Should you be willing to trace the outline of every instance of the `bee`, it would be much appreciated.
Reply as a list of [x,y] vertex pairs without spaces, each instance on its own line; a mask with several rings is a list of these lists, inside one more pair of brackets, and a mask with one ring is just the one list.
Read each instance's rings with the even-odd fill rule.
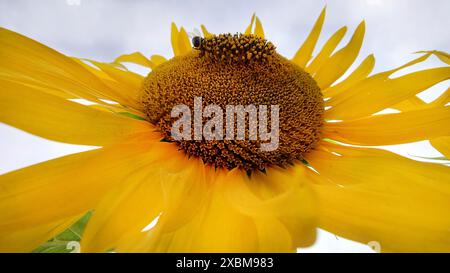
[[200,49],[203,43],[204,39],[202,36],[202,35],[198,29],[194,29],[194,32],[192,32],[188,33],[188,35],[191,39],[192,44],[194,49]]
[[194,49],[200,49],[201,46],[204,40],[205,39],[199,36],[194,36],[192,39],[192,44]]

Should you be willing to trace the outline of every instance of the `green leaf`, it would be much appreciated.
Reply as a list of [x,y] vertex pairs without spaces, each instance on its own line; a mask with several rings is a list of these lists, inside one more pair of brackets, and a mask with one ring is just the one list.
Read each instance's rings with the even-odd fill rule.
[[118,114],[128,117],[139,120],[145,120],[144,118],[134,114],[127,112],[118,112]]
[[301,162],[306,166],[312,168],[312,166],[310,164],[306,159],[302,159]]
[[67,245],[71,242],[78,242],[81,240],[85,227],[91,216],[93,212],[88,212],[75,223],[70,227],[55,237],[51,239],[45,243],[41,245],[31,252],[36,253],[69,253],[74,250]]
[[67,242],[63,241],[50,241],[48,242],[43,244],[34,250],[33,249],[33,253],[69,253],[73,250],[67,248]]

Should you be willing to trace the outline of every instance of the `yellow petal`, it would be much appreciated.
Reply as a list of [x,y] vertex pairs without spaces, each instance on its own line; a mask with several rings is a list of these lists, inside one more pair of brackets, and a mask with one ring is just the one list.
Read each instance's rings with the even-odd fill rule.
[[303,68],[305,67],[308,62],[311,58],[315,47],[320,35],[324,21],[326,13],[326,8],[324,8],[315,23],[310,33],[302,45],[296,53],[292,59],[292,63],[293,62]]
[[252,32],[253,27],[255,20],[255,13],[254,13],[251,18],[251,22],[250,23],[246,29],[244,33],[247,35],[251,34]]
[[147,170],[143,169],[136,172],[126,179],[126,181],[107,194],[95,208],[95,211],[86,228],[81,243],[82,252],[104,252],[116,248],[118,243],[124,236],[128,236],[131,233],[140,233],[144,227],[150,223],[161,212],[161,200],[162,194],[160,186],[158,182],[154,181],[155,177],[151,173],[156,168],[149,166]]
[[170,232],[190,221],[200,205],[202,200],[205,196],[205,191],[198,187],[198,182],[203,183],[198,167],[202,166],[200,161],[196,159],[189,160],[184,154],[180,153],[176,145],[165,143],[157,143],[152,146],[154,153],[151,157],[153,161],[143,168],[136,171],[119,187],[110,193],[96,206],[95,211],[85,231],[82,242],[82,249],[86,252],[104,252],[110,249],[116,249],[122,251],[131,251],[126,246],[132,238],[142,236],[143,229],[149,224],[161,213],[160,221],[164,223],[164,232]]
[[183,158],[178,164],[185,167],[178,171],[167,174],[161,175],[161,184],[164,201],[162,213],[159,224],[162,229],[166,232],[171,232],[184,225],[191,220],[198,211],[205,201],[205,197],[208,193],[207,183],[204,165],[201,161],[194,159],[190,162]]
[[450,67],[442,67],[438,68],[433,68],[411,73],[394,79],[390,79],[366,86],[362,89],[354,96],[349,98],[328,110],[326,114],[327,118],[340,120],[347,119],[354,119],[366,116],[377,112],[400,102],[419,93],[440,82],[450,79]]
[[29,84],[33,83],[33,86],[42,86],[49,87],[53,94],[59,94],[62,98],[73,97],[86,99],[98,103],[102,103],[101,99],[107,99],[121,103],[120,99],[116,96],[115,92],[108,87],[97,77],[84,67],[72,59],[60,53],[24,36],[6,29],[0,27],[0,34],[1,38],[0,43],[0,77],[4,79],[8,79],[22,82],[24,79]]
[[432,106],[436,105],[437,106],[442,106],[447,105],[450,101],[450,88],[449,88],[443,93],[435,100],[431,103]]
[[140,75],[130,71],[119,68],[112,64],[98,62],[91,60],[86,60],[88,61],[98,67],[98,68],[112,79],[111,81],[103,80],[106,85],[115,90],[117,95],[122,103],[133,108],[133,109],[140,110],[142,109],[142,104],[139,102],[141,93],[141,87],[144,77]]
[[98,62],[91,60],[90,62],[99,68],[108,75],[115,80],[127,86],[127,92],[133,93],[129,95],[135,100],[138,100],[141,87],[144,77],[136,73],[127,70],[123,70],[116,67],[112,64]]
[[[395,105],[393,108],[399,110],[403,112],[419,110],[441,107],[445,106],[449,102],[450,96],[450,87],[442,94],[436,99],[430,103],[426,103],[422,100],[416,96],[410,98]],[[449,145],[450,141],[450,137],[444,136],[433,139],[430,139],[430,144],[436,149],[444,155],[447,159],[450,158],[450,149]],[[444,129],[448,126],[444,125]]]
[[426,103],[416,96],[412,96],[406,100],[400,102],[393,106],[392,108],[403,112],[408,111],[415,110],[426,107],[427,105]]
[[86,163],[95,162],[95,158],[100,154],[98,150],[71,155],[41,163],[0,176],[0,183],[1,187],[0,196],[0,208],[1,214],[0,231],[1,235],[15,232],[22,229],[26,229],[36,226],[42,225],[77,215],[88,210],[102,196],[100,196],[109,184],[113,185],[113,181],[105,181],[101,180],[90,187],[86,181],[99,178],[95,176],[87,180],[87,175],[84,171],[86,168]]
[[63,98],[82,98],[97,103],[101,103],[100,97],[110,99],[110,97],[102,95],[78,83],[71,80],[70,77],[59,75],[56,73],[48,71],[48,69],[25,65],[25,62],[17,57],[14,62],[6,60],[0,64],[0,78],[6,80],[19,82],[44,90],[52,90],[47,92]]
[[135,171],[151,162],[151,148],[153,143],[159,141],[149,134],[144,134],[138,140],[81,153],[67,156],[38,164],[9,173],[0,176],[0,235],[7,234],[23,229],[47,224],[83,213],[93,208],[104,195],[109,190],[128,177]]
[[203,205],[208,195],[208,188],[206,183],[212,181],[206,178],[206,169],[203,163],[199,160],[195,158],[187,158],[184,154],[180,153],[175,145],[171,144],[173,149],[170,161],[162,162],[158,163],[152,175],[152,183],[158,183],[160,188],[162,201],[161,213],[162,213],[158,222],[158,228],[164,233],[170,233],[187,224],[198,212]]
[[[276,253],[295,252],[296,250],[294,246],[292,236],[290,232],[284,224],[275,218],[259,218],[254,220],[256,228],[256,232],[258,237],[258,252],[265,253]],[[315,234],[311,237],[315,238]]]
[[194,220],[183,227],[172,233],[157,235],[157,229],[150,231],[147,235],[150,240],[141,245],[141,250],[147,252],[158,252],[203,253],[207,252],[216,253],[240,252],[238,253],[257,252],[259,244],[255,225],[250,218],[229,209],[221,199],[217,198],[212,200],[210,206],[206,209],[199,212],[206,216]]
[[[294,170],[287,172],[273,170],[273,174],[268,172],[268,177],[260,176],[248,180],[245,174],[240,171],[216,171],[207,172],[208,180],[208,191],[200,198],[186,195],[182,198],[174,199],[188,208],[182,208],[178,204],[175,208],[186,210],[193,208],[196,212],[193,218],[171,231],[165,230],[164,209],[158,222],[154,228],[133,240],[124,240],[118,251],[134,252],[139,251],[162,252],[258,252],[262,251],[281,252],[288,252],[295,251],[295,247],[301,241],[315,240],[315,225],[311,191],[304,187],[306,183],[297,179]],[[200,205],[194,206],[193,201],[185,202],[189,198],[197,199]],[[178,217],[183,217],[183,213],[179,213]],[[284,208],[290,206],[289,211]]]
[[151,127],[149,123],[102,111],[96,110],[80,104],[62,99],[45,93],[40,92],[32,88],[16,83],[0,80],[0,84],[2,88],[0,95],[0,121],[33,134],[52,140],[69,143],[100,146],[114,143],[124,138],[128,135],[134,134],[140,132],[150,131]]
[[159,215],[162,210],[163,200],[163,194],[161,184],[165,183],[164,175],[172,170],[165,165],[165,162],[179,159],[183,160],[184,155],[178,151],[175,145],[164,143],[155,143],[152,147],[151,152],[147,154],[148,165],[143,168],[137,170],[132,174],[122,183],[107,194],[95,208],[94,213],[85,230],[81,244],[83,252],[105,252],[120,246],[120,241],[140,233],[153,219]]
[[364,149],[331,145],[330,151],[341,154],[330,161],[322,161],[323,170],[318,172],[339,184],[345,184],[347,180],[354,180],[354,184],[341,186],[335,185],[314,185],[315,190],[320,202],[319,213],[321,228],[346,238],[364,243],[374,241],[380,243],[381,251],[388,252],[392,251],[403,252],[450,252],[450,219],[448,215],[450,208],[450,177],[449,167],[435,164],[418,162],[385,151],[373,149]]
[[328,123],[324,129],[324,137],[350,144],[365,145],[388,145],[413,142],[418,141],[431,139],[442,136],[450,136],[450,106],[448,107],[443,107],[411,111],[399,113],[377,115],[356,120],[349,121]]
[[87,70],[93,74],[97,77],[104,82],[107,80],[112,81],[113,79],[104,72],[98,68],[93,65],[90,61],[83,58],[70,57],[73,60],[82,66]]
[[425,53],[432,54],[436,56],[443,62],[450,65],[450,55],[448,53],[441,51],[433,50],[431,51],[420,51],[417,53]]
[[431,145],[444,155],[447,159],[450,159],[450,136],[444,136],[446,137],[441,137],[434,139],[430,140]]
[[16,230],[6,234],[0,234],[0,253],[3,252],[13,253],[22,252],[30,252],[37,248],[40,245],[46,242],[49,238],[53,238],[68,228],[78,220],[82,216],[78,216],[74,217],[71,217],[67,219],[61,220],[48,224],[37,226],[30,227],[25,229]]
[[345,79],[341,82],[333,86],[323,90],[324,97],[333,97],[342,92],[349,89],[357,83],[366,78],[372,71],[374,67],[375,63],[375,59],[373,53],[365,58],[363,62]]
[[333,53],[337,46],[340,42],[345,34],[347,30],[347,27],[342,27],[333,34],[328,40],[323,47],[319,53],[313,60],[306,68],[305,70],[311,74],[313,75],[317,72],[330,56]]
[[151,57],[151,61],[154,63],[155,67],[167,61],[168,60],[164,57],[160,55],[152,55]]
[[352,97],[357,96],[361,92],[366,89],[370,87],[378,86],[384,84],[388,80],[390,75],[405,68],[409,67],[422,62],[428,59],[431,54],[425,54],[403,65],[393,69],[376,74],[360,81],[350,86],[351,88],[344,89],[340,88],[336,92],[332,91],[334,88],[332,87],[328,89],[334,94],[330,99],[326,101],[326,106],[335,106],[343,102]]
[[354,33],[351,39],[345,47],[341,49],[331,56],[323,66],[319,69],[314,77],[318,84],[321,89],[327,88],[343,75],[347,70],[353,63],[357,57],[361,48],[364,36],[365,30],[365,25],[364,21],[359,24]]
[[[112,107],[117,108],[118,112],[126,112],[135,113],[136,115],[143,116],[142,111],[142,104],[140,103],[140,99],[139,92],[137,92],[136,88],[130,85],[125,82],[118,81],[119,77],[114,78],[104,71],[94,65],[92,61],[84,59],[73,58],[71,58],[80,63],[84,67],[97,76],[104,84],[110,88],[110,93],[115,95],[115,99],[112,101],[115,102],[120,101],[120,103],[115,103],[111,104],[102,100],[96,103],[103,107],[110,108]],[[54,90],[46,88],[41,91],[53,94],[48,90]],[[108,64],[113,70],[118,68],[112,64]],[[21,84],[24,81],[20,80]],[[74,98],[73,96],[69,98]]]
[[406,100],[400,102],[393,106],[392,108],[403,112],[407,111],[423,109],[427,108],[440,107],[444,106],[448,103],[450,102],[450,88],[449,88],[444,92],[440,95],[440,96],[430,103],[426,103],[421,99],[416,96],[411,97]]
[[[202,206],[194,208],[196,211],[195,217],[183,225],[169,233],[164,232],[164,221],[161,219],[154,228],[147,232],[142,234],[140,238],[134,242],[126,242],[117,250],[131,252],[141,251],[148,252],[250,252],[257,251],[258,247],[258,238],[256,232],[256,227],[251,218],[240,213],[234,210],[224,198],[220,190],[212,184],[211,189],[207,194],[203,196]],[[182,204],[184,200],[182,199],[178,201]]]
[[256,18],[255,30],[254,32],[256,36],[263,38],[265,38],[265,36],[262,24],[259,18],[257,16]]
[[[236,209],[242,213],[258,220],[275,220],[282,224],[290,234],[291,242],[291,249],[286,249],[283,251],[290,251],[294,250],[298,247],[311,245],[315,240],[316,223],[315,215],[316,203],[308,183],[306,183],[309,177],[303,165],[286,169],[268,168],[267,174],[253,173],[251,179],[247,178],[244,174],[230,175],[226,182],[226,192],[230,204]],[[289,210],[283,209],[290,206]]]
[[179,32],[177,27],[175,23],[172,22],[171,27],[171,42],[174,55],[175,56],[177,56],[181,54],[180,52],[179,45]]
[[139,52],[135,52],[130,54],[125,54],[118,57],[113,61],[116,62],[128,62],[144,66],[150,68],[152,68],[154,65],[150,60],[141,53]]
[[201,27],[204,37],[207,38],[211,37],[212,35],[202,23]]
[[192,49],[189,38],[187,33],[183,27],[181,27],[178,36],[178,44],[179,52],[182,56],[183,55],[191,51]]

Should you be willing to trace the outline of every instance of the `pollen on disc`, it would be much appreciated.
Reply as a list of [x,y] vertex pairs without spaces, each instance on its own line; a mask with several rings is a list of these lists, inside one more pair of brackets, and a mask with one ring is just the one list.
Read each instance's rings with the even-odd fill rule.
[[[273,44],[253,35],[235,34],[224,34],[204,39],[199,48],[183,56],[178,56],[156,67],[146,78],[143,85],[141,100],[147,119],[159,127],[166,140],[175,142],[187,155],[201,158],[205,164],[210,164],[216,167],[231,169],[237,167],[247,170],[262,170],[271,165],[285,166],[303,158],[315,145],[320,138],[324,109],[323,99],[320,88],[310,75],[302,69],[277,53]],[[261,140],[187,140],[175,141],[171,136],[171,127],[176,120],[170,116],[174,106],[184,104],[193,110],[195,97],[201,97],[203,106],[214,104],[225,110],[227,105],[258,105],[279,105],[279,141],[277,150],[266,152],[260,150]]]

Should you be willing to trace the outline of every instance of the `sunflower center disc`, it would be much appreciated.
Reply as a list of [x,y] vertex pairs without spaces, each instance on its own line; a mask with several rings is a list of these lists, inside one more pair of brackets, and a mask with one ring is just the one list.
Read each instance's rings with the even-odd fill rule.
[[[311,76],[299,67],[275,52],[275,47],[270,42],[252,35],[240,35],[223,34],[196,41],[199,46],[191,52],[183,56],[178,56],[156,67],[145,79],[141,98],[148,120],[159,127],[167,140],[176,142],[188,155],[200,157],[204,163],[230,169],[239,167],[248,171],[263,170],[268,166],[275,165],[284,166],[296,160],[302,160],[304,154],[311,150],[320,138],[320,131],[323,121],[324,106],[321,91]],[[271,107],[275,105],[279,107],[278,125],[279,124],[278,144],[275,150],[264,152],[261,148],[262,140],[239,139],[209,140],[194,138],[192,129],[192,140],[175,140],[171,134],[172,127],[178,119],[171,116],[172,109],[178,105],[186,105],[194,112],[195,98],[201,98],[202,110],[208,105],[216,105],[223,109],[223,128],[225,128],[227,106],[244,106],[253,105],[257,107],[263,105],[267,107],[268,122],[267,127],[269,132],[271,127]],[[246,121],[246,136],[249,135],[249,115],[244,117]],[[203,114],[203,125],[209,121]],[[192,118],[192,128],[194,128],[194,118]],[[261,110],[257,108],[260,115]]]

